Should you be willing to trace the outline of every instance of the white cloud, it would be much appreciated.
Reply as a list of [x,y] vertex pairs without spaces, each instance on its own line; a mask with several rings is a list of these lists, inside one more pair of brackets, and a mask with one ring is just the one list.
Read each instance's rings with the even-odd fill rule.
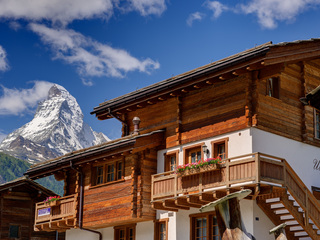
[[3,94],[0,98],[0,115],[22,115],[26,113],[30,112],[36,107],[38,102],[46,98],[48,94],[48,91],[53,84],[48,82],[42,81],[34,81],[34,87],[29,89],[11,89],[1,86],[2,88]]
[[0,0],[0,18],[15,19],[24,19],[33,21],[37,21],[45,19],[55,22],[60,21],[58,22],[66,23],[70,22],[75,19],[86,19],[96,17],[100,17],[107,18],[112,15],[114,6],[119,0],[49,0]]
[[253,14],[257,16],[260,25],[266,28],[272,29],[277,27],[278,22],[285,21],[294,21],[297,16],[302,13],[313,7],[316,7],[320,5],[320,0],[247,0],[246,3],[239,4],[233,7],[230,7],[221,3],[217,1],[206,1],[204,4],[207,8],[213,11],[213,17],[216,18],[220,17],[223,12],[227,11],[231,11],[235,13],[242,14]]
[[[143,60],[139,60],[131,55],[126,51],[121,49],[113,48],[109,45],[103,44],[86,37],[79,33],[69,29],[57,29],[49,28],[44,25],[33,23],[29,25],[31,30],[38,34],[44,43],[50,45],[54,54],[54,59],[60,59],[70,64],[77,66],[79,74],[83,77],[104,76],[122,77],[129,71],[137,71],[148,73],[152,70],[160,67],[159,63],[148,58]],[[87,80],[83,81],[86,85],[91,85],[90,81]]]
[[98,18],[109,19],[113,14],[115,9],[123,9],[123,6],[127,6],[126,11],[138,11],[142,16],[153,15],[161,15],[166,9],[165,0],[129,0],[125,1],[117,0],[42,0],[0,0],[0,18],[16,20],[23,19],[30,21],[39,21],[46,20],[51,21],[54,23],[60,23],[66,25],[74,20],[78,20],[94,18]]
[[0,44],[0,71],[5,71],[9,69],[9,65],[7,60],[7,56],[6,52]]
[[188,16],[186,23],[187,21],[187,25],[192,26],[192,25],[195,20],[200,21],[205,17],[205,14],[198,12],[197,12],[190,14],[189,17]]
[[229,8],[225,5],[224,5],[217,1],[206,1],[205,4],[206,7],[213,11],[213,17],[216,18],[220,17],[220,16],[224,10],[225,11],[229,10]]
[[277,27],[277,21],[291,21],[295,20],[296,16],[305,11],[309,8],[316,6],[320,4],[320,0],[267,0],[269,1],[263,0],[253,0],[248,3],[241,5],[241,9],[244,13],[249,14],[253,14],[257,15],[259,23],[264,27],[271,29]]
[[10,23],[9,21],[9,27],[14,30],[17,31],[22,28],[21,24],[19,22],[15,21],[11,21]]
[[161,15],[166,9],[166,7],[165,0],[129,0],[131,7],[135,10],[139,12],[142,16],[153,15],[151,14],[157,15]]

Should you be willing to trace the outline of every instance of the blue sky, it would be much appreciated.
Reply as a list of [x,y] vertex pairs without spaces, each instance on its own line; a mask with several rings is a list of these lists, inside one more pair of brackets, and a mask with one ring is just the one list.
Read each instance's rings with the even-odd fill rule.
[[269,41],[276,43],[320,37],[320,0],[247,0],[211,1],[187,0],[183,1],[147,0],[10,0],[0,0],[0,139],[32,119],[38,102],[44,98],[49,84],[56,83],[65,87],[77,100],[84,114],[85,121],[96,131],[102,132],[112,139],[120,137],[120,124],[115,120],[99,121],[89,113],[100,103],[154,83],[171,77]]

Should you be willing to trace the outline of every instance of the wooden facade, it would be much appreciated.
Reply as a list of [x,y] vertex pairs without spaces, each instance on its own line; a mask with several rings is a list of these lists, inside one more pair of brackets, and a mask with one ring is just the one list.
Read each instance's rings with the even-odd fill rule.
[[[65,198],[71,197],[74,202],[72,210],[68,216],[53,216],[46,220],[36,222],[35,228],[49,231],[57,229],[63,230],[82,227],[92,229],[115,227],[115,237],[119,226],[155,220],[155,210],[175,211],[198,208],[209,202],[241,189],[248,188],[253,192],[248,198],[255,201],[275,225],[279,225],[283,219],[270,208],[270,202],[277,202],[296,219],[296,227],[300,228],[313,239],[319,239],[317,231],[320,227],[320,206],[314,195],[310,192],[285,159],[264,154],[256,153],[229,158],[227,153],[223,154],[224,161],[215,168],[186,176],[180,176],[173,171],[159,172],[159,151],[169,151],[164,161],[166,165],[163,169],[171,169],[168,156],[176,158],[181,150],[184,164],[188,161],[186,156],[190,151],[186,145],[197,144],[196,154],[200,158],[204,157],[203,141],[212,138],[248,129],[256,129],[315,147],[320,147],[320,125],[316,121],[320,114],[313,106],[301,103],[301,99],[320,85],[320,38],[311,40],[277,44],[268,43],[152,85],[112,100],[100,104],[92,113],[100,120],[115,118],[122,122],[122,138],[100,145],[70,153],[64,156],[32,167],[27,173],[33,180],[53,173],[57,179],[65,181]],[[211,142],[211,157],[220,156],[219,144],[223,145],[224,152],[227,147],[228,137]],[[292,231],[286,231],[288,239],[298,239]],[[294,199],[303,212],[299,212],[290,198]],[[131,120],[138,117],[141,121],[139,126]],[[83,206],[81,207],[81,193],[83,193]],[[159,229],[154,231],[161,235]],[[156,222],[155,226],[161,225]]]
[[[43,168],[41,163],[37,169],[37,166],[27,172],[31,177],[36,178],[46,175],[53,171],[57,179],[65,181],[64,191],[64,195],[52,209],[50,216],[40,217],[37,214],[42,209],[47,207],[42,203],[37,203],[36,214],[35,230],[52,231],[59,229],[61,232],[71,228],[88,228],[92,229],[122,225],[124,224],[152,220],[155,218],[155,210],[151,208],[151,175],[156,173],[157,165],[157,147],[162,146],[163,136],[163,131],[156,132],[143,135],[133,135],[117,141],[96,146],[88,149],[80,150],[69,155],[49,161],[47,164],[51,165],[50,169]],[[81,208],[81,195],[83,199],[83,213],[81,218],[80,206]],[[81,186],[81,175],[83,175],[83,186]],[[115,169],[110,170],[111,167]],[[81,187],[83,191],[81,194]]]
[[[44,201],[48,197],[56,194],[38,184],[24,177],[7,183],[0,185],[0,239],[40,240],[52,240],[57,239],[55,231],[51,233],[45,232],[34,231],[34,219],[35,205],[37,202]],[[58,234],[58,239],[64,239],[64,233]]]

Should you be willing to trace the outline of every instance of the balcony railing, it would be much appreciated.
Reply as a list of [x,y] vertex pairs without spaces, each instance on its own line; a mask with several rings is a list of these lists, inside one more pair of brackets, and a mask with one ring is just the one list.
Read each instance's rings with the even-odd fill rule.
[[238,190],[242,188],[248,188],[253,189],[252,198],[258,197],[271,194],[273,190],[280,189],[286,189],[291,196],[297,201],[304,212],[307,220],[309,217],[320,230],[320,204],[296,173],[284,159],[260,153],[254,153],[237,157],[226,159],[221,165],[219,170],[207,171],[200,172],[196,174],[181,176],[173,171],[152,175],[152,198],[153,208],[158,209],[176,211],[179,209],[187,209],[190,207],[195,207],[199,208],[203,205],[227,194],[233,190]]
[[61,231],[72,228],[76,226],[77,214],[77,199],[76,195],[68,195],[70,196],[63,197],[54,203],[52,203],[49,205],[43,202],[37,203],[35,211],[35,231],[53,231],[57,230]]

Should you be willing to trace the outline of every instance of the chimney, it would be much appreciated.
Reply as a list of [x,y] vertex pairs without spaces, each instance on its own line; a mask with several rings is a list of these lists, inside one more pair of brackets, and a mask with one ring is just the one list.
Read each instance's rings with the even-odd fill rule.
[[133,120],[134,130],[133,134],[139,134],[139,130],[140,118],[138,117],[134,117]]

